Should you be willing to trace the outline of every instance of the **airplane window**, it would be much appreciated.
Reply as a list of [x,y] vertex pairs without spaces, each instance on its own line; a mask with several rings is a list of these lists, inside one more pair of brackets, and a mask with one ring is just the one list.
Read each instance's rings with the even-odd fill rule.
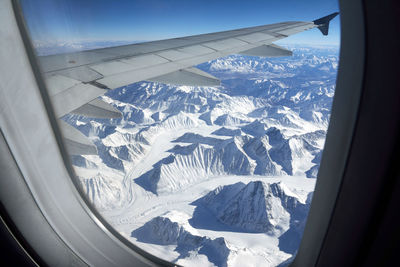
[[284,1],[276,4],[258,0],[249,5],[242,1],[117,1],[34,1],[22,0],[21,5],[27,26],[48,91],[76,176],[90,202],[113,227],[132,243],[156,256],[183,266],[275,266],[288,264],[295,256],[302,237],[323,151],[335,89],[339,52],[339,19],[328,15],[338,10],[337,1],[322,1],[299,3]]

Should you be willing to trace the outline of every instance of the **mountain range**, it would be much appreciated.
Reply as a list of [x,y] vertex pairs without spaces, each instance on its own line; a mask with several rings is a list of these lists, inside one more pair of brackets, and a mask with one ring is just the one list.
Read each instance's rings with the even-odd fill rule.
[[[310,185],[315,183],[322,154],[334,94],[338,61],[338,50],[334,48],[290,47],[295,52],[293,57],[269,59],[238,55],[233,55],[202,64],[196,67],[221,79],[221,87],[197,87],[169,85],[144,81],[113,90],[103,96],[103,100],[113,105],[123,113],[122,118],[109,120],[88,118],[70,114],[62,118],[89,137],[98,149],[99,155],[72,156],[71,160],[77,175],[89,199],[117,229],[125,233],[132,242],[150,249],[155,253],[174,262],[187,264],[206,263],[218,266],[239,266],[241,254],[255,259],[252,263],[266,261],[265,266],[274,266],[291,257],[295,252],[300,241],[312,195]],[[253,234],[273,241],[268,256],[257,247],[245,249],[235,236],[221,236],[221,230],[243,235],[247,238]],[[173,257],[153,249],[161,246],[171,249]],[[167,198],[171,206],[160,208],[155,203]],[[184,201],[179,200],[180,196],[193,191],[192,197]],[[215,227],[204,222],[204,215],[215,223]],[[182,210],[175,209],[178,202]],[[141,218],[134,221],[128,218]]]

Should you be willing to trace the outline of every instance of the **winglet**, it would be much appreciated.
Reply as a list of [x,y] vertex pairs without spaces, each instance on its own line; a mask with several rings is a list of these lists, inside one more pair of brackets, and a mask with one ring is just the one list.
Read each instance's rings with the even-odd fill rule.
[[313,21],[314,24],[318,26],[318,28],[322,33],[324,35],[328,35],[329,25],[330,20],[331,20],[339,14],[340,13],[336,12],[331,14]]

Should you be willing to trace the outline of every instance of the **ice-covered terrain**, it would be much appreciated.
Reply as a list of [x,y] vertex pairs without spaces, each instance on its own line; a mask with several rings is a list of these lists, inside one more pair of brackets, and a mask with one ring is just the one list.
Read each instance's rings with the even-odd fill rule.
[[88,136],[98,148],[99,155],[71,157],[75,170],[88,197],[108,221],[130,241],[158,256],[182,265],[195,266],[276,266],[288,259],[296,252],[302,235],[321,158],[335,86],[338,57],[338,48],[307,48],[292,47],[295,56],[271,59],[234,55],[201,64],[199,68],[221,79],[222,83],[220,87],[202,87],[174,86],[157,83],[141,82],[110,91],[103,99],[118,108],[123,114],[123,118],[110,120],[85,118],[81,116],[68,115],[63,118]]

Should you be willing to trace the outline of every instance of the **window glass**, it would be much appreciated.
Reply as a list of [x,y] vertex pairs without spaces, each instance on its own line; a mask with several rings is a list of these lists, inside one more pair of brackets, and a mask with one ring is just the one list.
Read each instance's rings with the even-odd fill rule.
[[[21,4],[26,22],[53,104],[77,178],[90,201],[108,222],[132,243],[161,258],[186,266],[274,266],[291,261],[299,246],[309,210],[324,145],[335,88],[339,51],[339,18],[330,21],[329,36],[323,36],[318,29],[311,29],[286,38],[274,39],[280,57],[258,57],[255,52],[229,50],[236,42],[243,46],[257,38],[257,34],[221,41],[222,35],[215,35],[217,39],[192,38],[190,46],[183,38],[167,42],[140,43],[289,21],[311,21],[338,11],[337,1],[270,2],[266,1],[197,1],[39,1],[22,0]],[[264,47],[272,42],[264,42],[253,47]]]

